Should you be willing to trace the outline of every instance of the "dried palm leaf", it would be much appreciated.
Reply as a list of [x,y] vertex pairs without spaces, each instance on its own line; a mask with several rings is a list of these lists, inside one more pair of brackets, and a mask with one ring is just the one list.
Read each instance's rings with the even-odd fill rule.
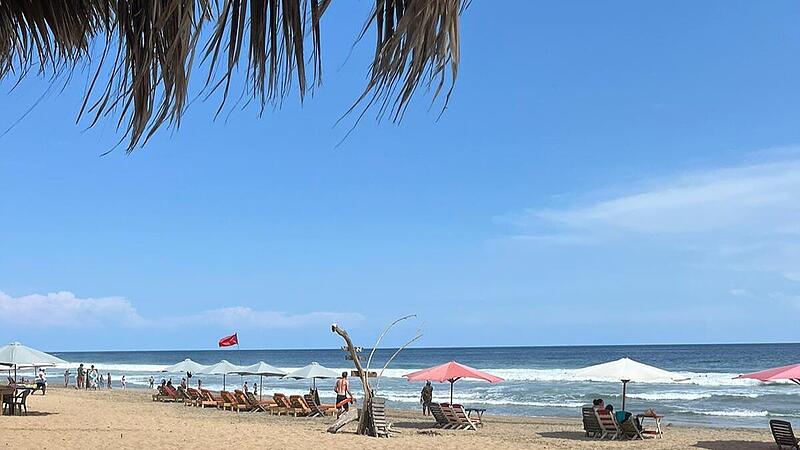
[[[222,90],[221,110],[228,97],[232,79],[244,54],[247,61],[247,95],[264,105],[285,98],[296,82],[301,102],[311,86],[321,81],[321,22],[331,0],[0,0],[0,79],[14,75],[21,79],[33,71],[39,74],[72,73],[79,62],[88,62],[95,67],[79,117],[90,116],[90,127],[106,115],[118,114],[117,126],[125,131],[128,151],[144,143],[163,125],[178,127],[186,107],[191,72],[201,39],[207,39],[202,48],[202,58],[208,65],[207,94]],[[391,109],[393,120],[399,120],[419,84],[434,86],[433,99],[439,95],[450,71],[449,95],[456,77],[459,58],[459,16],[466,0],[378,0],[363,32],[374,24],[377,45],[369,81],[357,104],[366,100],[365,109],[377,101],[380,105],[379,117]],[[307,78],[306,63],[312,62],[311,84]],[[102,50],[92,50],[93,42],[102,43]],[[210,22],[213,28],[205,34],[204,25]],[[305,47],[310,38],[310,50]]]

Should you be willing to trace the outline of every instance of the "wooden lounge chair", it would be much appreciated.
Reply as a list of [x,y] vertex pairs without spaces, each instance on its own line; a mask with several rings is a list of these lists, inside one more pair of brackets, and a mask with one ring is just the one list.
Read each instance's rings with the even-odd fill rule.
[[240,390],[235,390],[233,394],[227,391],[222,391],[221,395],[224,401],[229,404],[230,411],[236,410],[237,413],[241,411],[248,411],[251,409],[248,402],[239,396]]
[[797,438],[795,436],[790,422],[781,420],[772,419],[769,423],[773,437],[779,449],[783,449],[785,447],[793,448],[797,450],[800,450],[800,445]]
[[590,405],[582,407],[582,414],[583,426],[587,437],[595,437],[599,438],[603,435],[603,431],[597,418],[594,407]]
[[303,398],[304,398],[305,402],[311,411],[309,416],[314,417],[321,417],[327,415],[335,415],[337,411],[335,405],[317,404],[313,395],[309,394],[305,394]]
[[253,411],[269,412],[269,407],[275,404],[269,400],[265,400],[261,401],[251,392],[245,393],[245,398],[250,405]]
[[440,407],[446,419],[447,419],[448,425],[442,428],[451,429],[460,429],[461,425],[452,407],[449,403],[441,403]]
[[285,395],[281,393],[274,393],[273,398],[275,405],[269,407],[271,413],[279,415],[284,414],[294,413],[294,410]]
[[219,403],[221,409],[225,410],[229,409],[229,410],[233,411],[234,404],[237,402],[231,393],[227,391],[220,391],[219,396],[221,403]]
[[196,389],[192,388],[187,388],[186,392],[188,397],[184,402],[185,405],[190,406],[200,406],[203,399],[202,393]]
[[450,423],[444,413],[440,404],[438,403],[430,403],[429,408],[430,411],[436,421],[434,425],[435,428],[449,428],[451,424]]
[[290,405],[294,410],[294,416],[306,416],[310,415],[312,411],[305,401],[303,397],[299,395],[291,395],[289,398]]
[[621,423],[618,423],[623,436],[633,440],[639,439],[644,441],[645,436],[638,425],[634,416],[630,416]]
[[389,430],[390,426],[387,421],[385,410],[385,398],[379,397],[373,397],[371,403],[370,408],[373,424],[373,429],[377,437],[389,437]]
[[459,429],[477,431],[477,427],[475,423],[469,418],[463,406],[459,404],[453,404],[452,409],[458,421],[459,425]]
[[621,436],[622,433],[615,416],[612,412],[602,409],[595,411],[598,421],[603,432],[600,438],[609,438],[613,440]]
[[178,391],[174,387],[170,385],[166,385],[163,389],[164,393],[167,395],[167,399],[161,401],[168,401],[175,402],[180,400]]
[[217,397],[214,393],[209,390],[205,389],[201,389],[201,393],[203,394],[204,399],[202,403],[201,402],[201,407],[211,406],[216,407],[221,409],[225,409],[225,402],[221,398]]

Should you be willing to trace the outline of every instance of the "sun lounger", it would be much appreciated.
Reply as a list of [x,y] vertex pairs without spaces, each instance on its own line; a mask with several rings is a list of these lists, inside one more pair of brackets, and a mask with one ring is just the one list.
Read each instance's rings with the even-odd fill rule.
[[202,394],[197,390],[193,388],[187,388],[186,392],[188,397],[184,402],[185,405],[189,406],[200,406],[203,399]]
[[157,386],[157,393],[152,396],[153,401],[168,402],[173,402],[177,401],[177,392],[170,386]]
[[436,421],[434,425],[435,428],[449,428],[451,425],[444,413],[440,404],[438,403],[430,403],[429,408],[430,411]]
[[634,416],[630,416],[625,420],[619,424],[620,429],[622,433],[622,436],[626,437],[632,440],[638,439],[643,440],[645,439],[645,434],[643,434],[637,420]]
[[294,408],[292,408],[287,397],[281,393],[276,393],[272,395],[275,405],[269,407],[271,413],[279,415],[282,414],[294,414]]
[[373,427],[376,437],[389,437],[389,430],[390,426],[387,421],[385,410],[385,399],[380,397],[373,397],[371,403],[371,407],[370,409],[373,423]]
[[182,402],[186,402],[189,398],[189,396],[186,390],[182,386],[178,386],[177,389],[177,396],[176,400]]
[[314,417],[321,417],[329,414],[332,415],[336,415],[336,409],[335,405],[327,405],[323,404],[321,405],[317,404],[313,395],[309,394],[305,394],[303,398],[304,398],[305,402],[311,411],[309,416]]
[[305,401],[304,398],[299,395],[291,395],[289,398],[290,405],[294,410],[294,416],[306,416],[310,415],[312,411]]
[[601,438],[617,439],[622,434],[621,430],[614,414],[604,409],[595,411],[598,421],[603,432]]
[[769,423],[773,437],[779,449],[786,447],[792,448],[800,450],[800,445],[797,438],[795,436],[790,422],[781,420],[772,419]]
[[248,392],[243,396],[247,401],[251,407],[253,411],[269,412],[270,405],[274,405],[273,401],[267,400],[259,401],[256,397],[252,392]]
[[475,423],[469,418],[463,406],[459,404],[450,405],[458,421],[459,425],[459,429],[477,431],[477,427]]
[[583,426],[587,437],[600,437],[604,434],[596,415],[594,407],[590,405],[582,407],[582,412]]
[[453,411],[452,406],[448,403],[440,403],[440,407],[444,415],[448,422],[448,426],[443,427],[449,429],[456,429],[460,428],[460,425],[458,419]]
[[203,395],[204,400],[201,403],[201,407],[204,408],[207,406],[219,408],[224,409],[224,401],[216,396],[210,391],[206,389],[201,389],[201,392]]
[[234,392],[234,396],[237,402],[239,410],[246,411],[251,411],[255,409],[248,399],[243,391],[237,389]]
[[227,391],[221,391],[220,395],[228,406],[231,411],[236,410],[237,413],[241,411],[249,411],[250,407],[248,403],[242,399],[235,393],[231,393]]

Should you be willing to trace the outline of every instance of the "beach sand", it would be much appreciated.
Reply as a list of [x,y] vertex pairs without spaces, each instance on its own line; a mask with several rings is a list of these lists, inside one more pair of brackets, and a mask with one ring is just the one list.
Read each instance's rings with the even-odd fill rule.
[[46,396],[29,396],[29,416],[0,416],[0,446],[7,448],[107,448],[122,449],[137,448],[277,448],[288,450],[315,448],[430,449],[444,450],[489,448],[516,449],[597,449],[614,448],[742,450],[774,449],[768,429],[736,429],[667,427],[663,439],[649,439],[645,441],[601,441],[584,437],[579,420],[486,416],[486,425],[477,432],[437,430],[430,428],[431,421],[417,412],[389,410],[389,419],[401,433],[382,439],[356,436],[354,424],[336,435],[325,432],[333,418],[301,418],[272,416],[265,413],[240,413],[184,406],[180,404],[158,403],[150,401],[150,392],[140,390],[87,392],[70,389],[51,389]]

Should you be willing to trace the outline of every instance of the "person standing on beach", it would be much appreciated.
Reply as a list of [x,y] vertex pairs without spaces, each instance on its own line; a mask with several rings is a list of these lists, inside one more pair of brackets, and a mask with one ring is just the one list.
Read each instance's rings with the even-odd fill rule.
[[78,368],[77,370],[76,381],[76,387],[79,389],[83,388],[84,381],[85,377],[85,371],[83,363],[81,363]]
[[[335,386],[336,398],[336,402],[337,408],[340,414],[349,410],[349,402],[343,402],[349,398],[351,401],[353,397],[349,390],[349,382],[347,378],[348,375],[347,372],[342,372],[342,376],[337,379]],[[341,403],[341,407],[339,406]]]
[[155,377],[151,376],[149,378],[149,385],[150,389],[154,389],[154,378]]
[[121,377],[121,385],[122,389],[125,389],[126,387],[126,378],[124,374]]
[[421,394],[420,401],[422,405],[422,411],[424,416],[430,414],[430,405],[432,402],[433,388],[430,381],[427,381],[425,386],[422,389]]
[[258,384],[254,382],[253,385],[253,395],[258,395]]
[[112,388],[112,380],[110,372],[108,373],[107,374],[107,389],[111,390]]
[[65,387],[68,387],[69,385],[70,376],[70,372],[68,368],[67,368],[64,373],[64,377]]
[[245,381],[243,385],[242,389],[245,394],[249,393],[249,389],[247,381]]

